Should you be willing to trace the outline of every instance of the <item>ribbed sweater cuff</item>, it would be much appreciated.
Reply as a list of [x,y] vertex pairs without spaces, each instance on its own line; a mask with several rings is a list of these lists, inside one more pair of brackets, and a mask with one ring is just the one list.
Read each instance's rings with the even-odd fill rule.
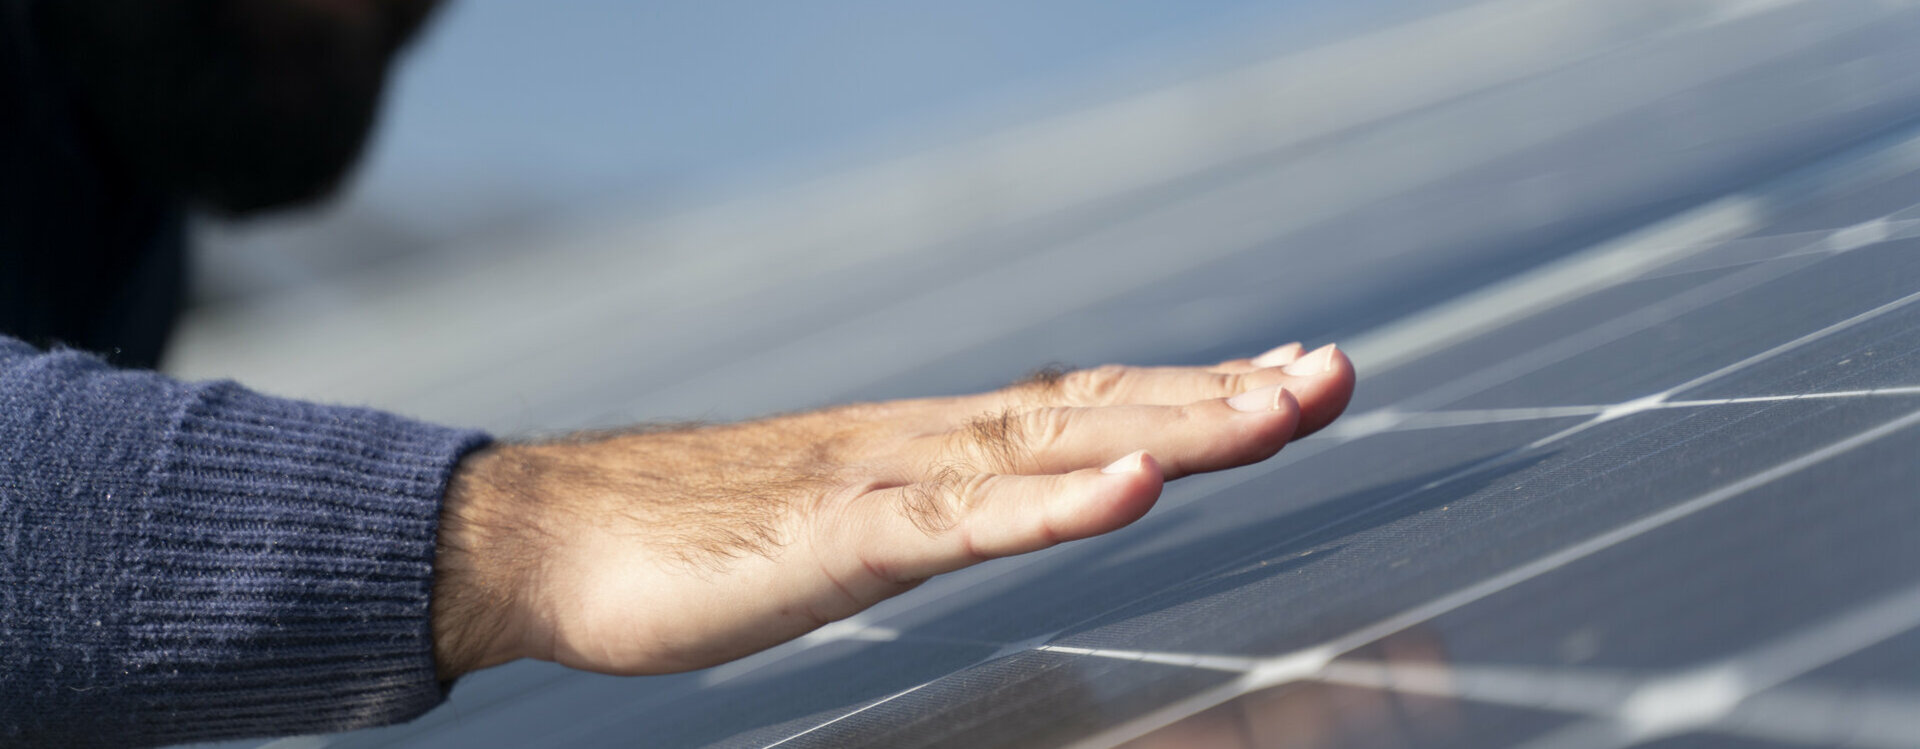
[[444,696],[435,676],[428,612],[440,501],[450,473],[463,454],[488,442],[482,433],[433,426],[366,409],[326,406],[261,396],[229,383],[199,385],[172,426],[155,469],[152,494],[140,503],[138,531],[127,535],[137,580],[166,585],[136,590],[129,613],[136,629],[129,655],[131,687],[163,717],[154,729],[179,728],[195,738],[335,731],[407,720],[435,706]]

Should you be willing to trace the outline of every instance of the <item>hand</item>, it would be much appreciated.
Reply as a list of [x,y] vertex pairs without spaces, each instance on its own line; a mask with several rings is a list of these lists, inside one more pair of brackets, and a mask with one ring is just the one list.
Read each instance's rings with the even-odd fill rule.
[[463,460],[449,487],[443,511],[431,622],[442,679],[525,656],[616,674],[653,674],[709,667],[778,644],[910,589],[930,576],[1115,530],[1143,516],[1159,496],[1163,480],[1257,462],[1334,420],[1351,398],[1355,371],[1332,345],[1304,355],[1296,343],[1260,355],[1204,368],[1105,367],[1047,376],[981,395],[854,405],[742,423],[582,434],[550,443],[494,446]]

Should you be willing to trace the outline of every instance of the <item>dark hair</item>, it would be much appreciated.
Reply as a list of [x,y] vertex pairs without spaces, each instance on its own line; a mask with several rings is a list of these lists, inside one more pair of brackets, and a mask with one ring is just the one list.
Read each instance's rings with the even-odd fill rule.
[[102,148],[136,176],[192,202],[228,213],[246,213],[304,202],[331,193],[356,160],[374,123],[391,60],[431,12],[431,0],[364,0],[354,3],[295,0],[55,0],[39,4],[35,28],[72,90],[81,121]]

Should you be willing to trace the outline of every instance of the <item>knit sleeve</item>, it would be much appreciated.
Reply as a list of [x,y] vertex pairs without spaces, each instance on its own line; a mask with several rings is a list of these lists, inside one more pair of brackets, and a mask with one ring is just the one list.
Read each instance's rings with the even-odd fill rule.
[[291,733],[329,732],[409,720],[443,699],[434,671],[428,613],[439,505],[450,471],[465,453],[486,443],[484,434],[423,424],[380,412],[265,397],[229,382],[183,383],[149,372],[115,370],[82,353],[48,353],[0,336],[0,664],[0,746],[132,746]]

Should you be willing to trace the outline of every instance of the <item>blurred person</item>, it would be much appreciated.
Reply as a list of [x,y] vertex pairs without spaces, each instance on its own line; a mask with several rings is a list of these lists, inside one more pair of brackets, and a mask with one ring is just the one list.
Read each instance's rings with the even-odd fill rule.
[[424,0],[0,0],[0,125],[6,157],[0,180],[0,498],[0,744],[125,746],[358,728],[407,720],[437,705],[459,675],[526,656],[614,674],[653,674],[708,667],[785,641],[907,590],[932,575],[1117,529],[1147,513],[1166,480],[1258,461],[1336,418],[1352,395],[1353,366],[1335,347],[1282,346],[1257,357],[1192,368],[1108,367],[1043,376],[992,393],[839,407],[736,424],[646,427],[521,444],[370,410],[273,398],[228,382],[182,383],[151,372],[182,300],[183,215],[190,207],[241,216],[321,199],[339,184],[365,143],[391,63],[434,9]]

